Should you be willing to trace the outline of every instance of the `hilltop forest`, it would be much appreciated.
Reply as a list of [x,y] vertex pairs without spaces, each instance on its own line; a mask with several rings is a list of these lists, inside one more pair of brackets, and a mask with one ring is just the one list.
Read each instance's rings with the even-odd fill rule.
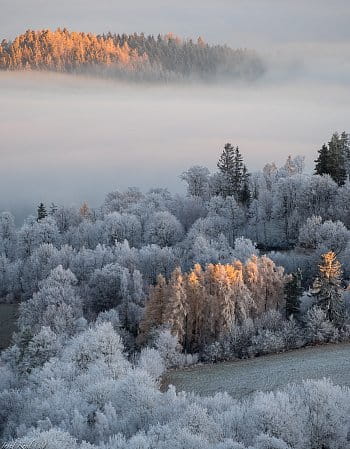
[[66,29],[59,29],[55,31],[45,30],[37,31],[29,30],[18,36],[12,41],[2,40],[0,47],[0,70],[49,70],[59,72],[66,72],[89,73],[129,79],[150,80],[173,80],[177,81],[191,78],[195,80],[238,79],[255,79],[263,73],[264,65],[260,57],[254,51],[245,49],[233,49],[227,46],[206,44],[201,37],[195,41],[191,40],[183,40],[171,34],[154,36],[141,34],[114,34],[110,33],[101,35],[79,32],[71,32]]

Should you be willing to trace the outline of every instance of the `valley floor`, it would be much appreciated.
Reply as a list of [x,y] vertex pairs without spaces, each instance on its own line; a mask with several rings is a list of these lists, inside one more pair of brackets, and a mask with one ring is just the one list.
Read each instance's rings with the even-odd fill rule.
[[294,351],[233,362],[227,362],[210,365],[204,365],[171,371],[163,378],[163,390],[170,384],[175,386],[177,391],[194,392],[201,395],[209,395],[226,391],[236,398],[241,398],[257,391],[267,391],[282,387],[289,383],[299,383],[305,379],[316,379],[329,378],[336,384],[350,386],[350,343],[342,343],[313,347],[309,347]]

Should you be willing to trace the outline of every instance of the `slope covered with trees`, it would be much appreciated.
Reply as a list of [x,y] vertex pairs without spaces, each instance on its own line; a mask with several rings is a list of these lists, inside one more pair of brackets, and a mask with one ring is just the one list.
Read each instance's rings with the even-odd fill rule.
[[253,51],[242,49],[232,49],[226,46],[214,45],[207,44],[200,38],[195,42],[191,40],[183,40],[171,34],[155,37],[142,34],[122,35],[111,34],[97,35],[91,33],[71,32],[66,29],[58,29],[54,31],[47,30],[35,31],[29,30],[9,42],[4,39],[0,45],[0,70],[50,70],[60,72],[69,72],[90,73],[113,77],[146,80],[183,80],[191,78],[199,80],[231,79],[254,79],[260,76],[264,70],[264,65],[260,57]]
[[85,202],[79,208],[39,204],[36,215],[28,217],[20,227],[15,226],[13,216],[8,212],[0,213],[0,296],[3,301],[19,303],[18,331],[13,335],[11,346],[0,354],[0,437],[18,448],[28,445],[50,449],[137,449],[193,448],[224,449],[316,449],[349,447],[349,389],[336,387],[326,381],[286,387],[283,392],[260,395],[241,403],[222,393],[210,399],[177,393],[172,389],[162,394],[159,389],[159,380],[165,369],[194,363],[198,360],[214,362],[255,356],[315,344],[350,340],[349,297],[350,265],[350,188],[347,167],[344,182],[339,183],[328,174],[303,174],[303,157],[290,158],[279,168],[273,163],[267,164],[261,172],[249,173],[239,148],[226,143],[218,162],[218,172],[212,173],[203,166],[191,167],[180,176],[187,184],[187,195],[173,195],[163,188],[143,193],[136,189],[109,193],[100,208],[91,208]]

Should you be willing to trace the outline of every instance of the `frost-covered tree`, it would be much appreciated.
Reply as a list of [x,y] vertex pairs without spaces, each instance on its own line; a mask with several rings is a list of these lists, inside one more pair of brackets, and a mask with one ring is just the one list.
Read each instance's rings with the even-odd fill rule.
[[187,324],[189,311],[188,308],[188,302],[186,296],[184,281],[184,278],[182,274],[181,269],[177,268],[173,272],[168,285],[168,292],[166,300],[166,306],[164,316],[164,322],[169,325],[172,331],[186,346]]
[[136,265],[146,281],[150,284],[155,283],[158,275],[161,274],[167,278],[169,278],[172,272],[179,264],[179,257],[173,249],[168,247],[161,247],[157,245],[148,245],[141,248],[138,254],[138,257],[136,261]]
[[140,324],[140,334],[139,339],[142,343],[149,335],[152,329],[159,326],[163,324],[165,320],[165,316],[167,295],[167,286],[165,278],[160,274],[157,279],[157,283],[153,288],[153,285],[150,289],[149,296],[146,303],[145,313],[143,318]]
[[110,309],[120,305],[124,297],[129,296],[130,274],[128,269],[120,266],[119,264],[106,264],[103,268],[94,270],[90,278],[89,285],[89,304],[94,312],[98,312]]
[[275,263],[269,258],[265,256],[260,257],[252,256],[245,264],[243,273],[245,283],[250,291],[255,305],[253,309],[256,314],[261,314],[270,309],[282,310],[285,304],[284,291],[284,287],[286,280],[284,273],[284,269],[275,265]]
[[344,251],[350,239],[350,231],[345,227],[343,223],[339,221],[335,222],[328,220],[323,222],[322,218],[318,216],[313,216],[308,218],[305,224],[300,229],[298,240],[298,245],[303,248],[310,250],[314,250],[320,248],[333,251],[338,254]]
[[154,380],[158,380],[165,371],[165,359],[160,352],[152,348],[146,347],[141,350],[139,359],[137,364],[138,368],[147,372]]
[[307,312],[305,316],[305,322],[306,334],[309,341],[313,343],[318,343],[332,342],[336,341],[339,337],[338,329],[335,326],[329,319],[325,310],[317,306],[312,306]]
[[259,250],[257,249],[255,244],[249,239],[247,239],[243,237],[240,237],[235,239],[234,244],[234,258],[235,258],[245,263],[249,259],[253,256],[258,256],[259,254]]
[[18,243],[21,257],[23,258],[30,257],[35,249],[43,243],[53,244],[55,246],[59,244],[60,240],[59,230],[53,217],[47,216],[38,221],[33,217],[28,217],[18,233]]
[[103,224],[104,239],[106,244],[113,246],[117,242],[123,242],[124,240],[128,240],[129,244],[134,247],[139,247],[141,243],[141,237],[142,229],[141,224],[139,220],[136,216],[128,214],[121,214],[117,212],[113,212],[105,217]]
[[168,212],[157,212],[150,218],[146,225],[145,230],[145,241],[149,244],[156,244],[162,247],[171,246],[175,244],[181,240],[183,236],[183,228],[181,224],[174,215]]
[[33,295],[31,299],[21,304],[20,309],[20,313],[18,322],[20,329],[30,328],[33,334],[39,333],[42,326],[48,327],[57,334],[73,335],[76,332],[77,320],[83,316],[82,307],[82,301],[75,288],[76,279],[73,273],[69,270],[64,270],[62,266],[58,266],[51,273],[41,284],[39,291]]
[[209,193],[209,179],[210,173],[208,168],[200,166],[192,166],[186,171],[181,174],[181,179],[187,183],[187,194],[190,196],[195,196],[200,197],[207,200]]
[[0,215],[0,253],[10,260],[14,260],[16,252],[17,242],[17,236],[16,229],[14,221],[14,218],[12,214],[8,212],[2,212]]
[[342,279],[341,280],[342,271],[340,262],[338,261],[334,252],[330,251],[322,256],[323,261],[319,266],[319,275],[314,282],[311,292],[315,299],[316,304],[325,312],[326,318],[337,325],[341,325],[344,320],[344,307],[343,290],[341,285]]
[[21,370],[29,372],[35,368],[42,366],[53,357],[58,355],[62,348],[61,343],[58,336],[48,327],[43,326],[40,331],[30,340],[27,347],[23,348],[22,360],[18,363]]

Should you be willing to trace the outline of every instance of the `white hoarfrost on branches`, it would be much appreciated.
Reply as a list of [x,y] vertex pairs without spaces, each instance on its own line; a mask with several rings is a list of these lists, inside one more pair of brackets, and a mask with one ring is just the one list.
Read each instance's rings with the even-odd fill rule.
[[[215,362],[255,356],[329,342],[350,341],[349,302],[350,210],[349,151],[342,168],[332,159],[327,172],[319,159],[317,175],[303,174],[303,157],[289,158],[281,168],[270,162],[258,173],[248,173],[238,148],[226,143],[216,174],[201,166],[193,166],[181,175],[187,186],[187,195],[172,194],[162,187],[143,193],[134,188],[109,193],[101,207],[94,209],[85,203],[78,207],[39,205],[37,217],[30,216],[17,229],[12,214],[0,213],[0,301],[20,303],[17,327],[10,346],[0,353],[0,440],[14,448],[79,449],[349,449],[350,390],[325,380],[286,386],[278,392],[260,393],[239,402],[223,392],[209,398],[178,392],[173,388],[161,392],[162,376],[165,370],[200,362]],[[175,37],[159,40],[171,51],[179,45]],[[197,50],[218,53],[199,39]],[[193,53],[193,42],[185,42],[181,45],[189,56]],[[331,142],[348,142],[338,134]],[[292,297],[294,306],[293,313],[286,313]]]

